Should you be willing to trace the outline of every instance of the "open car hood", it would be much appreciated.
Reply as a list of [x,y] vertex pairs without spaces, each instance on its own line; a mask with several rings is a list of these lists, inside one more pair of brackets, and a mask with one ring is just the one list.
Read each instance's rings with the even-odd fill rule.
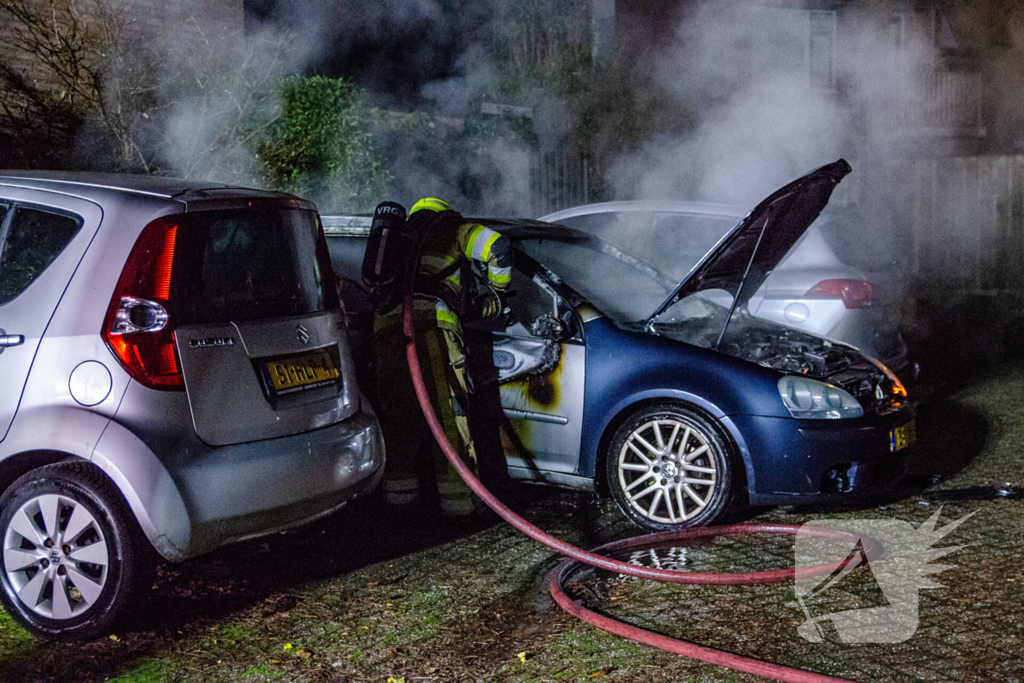
[[744,306],[784,256],[815,220],[826,205],[835,187],[852,169],[845,160],[840,159],[790,183],[775,192],[760,203],[728,233],[718,243],[690,272],[646,321],[644,326],[649,330],[664,311],[685,297],[704,290],[724,289],[734,297],[734,309]]

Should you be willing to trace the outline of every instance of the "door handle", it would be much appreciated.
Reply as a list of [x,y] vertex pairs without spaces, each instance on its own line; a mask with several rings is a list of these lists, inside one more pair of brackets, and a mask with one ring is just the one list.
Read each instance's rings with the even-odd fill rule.
[[0,348],[20,345],[24,343],[25,339],[24,335],[17,335],[7,334],[0,328]]

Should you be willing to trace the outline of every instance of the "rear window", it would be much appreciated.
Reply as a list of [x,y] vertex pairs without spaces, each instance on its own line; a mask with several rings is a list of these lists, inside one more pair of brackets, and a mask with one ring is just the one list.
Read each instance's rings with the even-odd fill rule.
[[823,215],[815,224],[839,261],[846,265],[869,273],[890,271],[896,267],[898,250],[893,236],[897,233],[884,223],[872,221],[862,214],[850,211],[846,211]]
[[734,218],[697,214],[667,214],[658,219],[641,254],[670,275],[675,280],[682,280],[692,269],[737,223],[738,219]]
[[182,324],[252,320],[308,314],[338,307],[332,272],[315,211],[274,208],[202,212],[186,215],[178,231],[172,278],[172,296],[177,320]]

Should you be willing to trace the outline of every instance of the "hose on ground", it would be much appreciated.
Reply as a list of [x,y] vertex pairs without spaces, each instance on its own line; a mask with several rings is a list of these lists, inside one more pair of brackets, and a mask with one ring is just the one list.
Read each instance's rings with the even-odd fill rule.
[[[499,500],[482,484],[449,441],[431,403],[414,339],[413,305],[415,274],[418,270],[423,245],[430,229],[439,223],[435,220],[418,237],[404,282],[403,303],[403,326],[408,364],[417,399],[432,433],[448,460],[472,491],[499,516],[515,528],[536,541],[567,557],[550,576],[551,596],[565,611],[604,631],[664,650],[731,669],[791,683],[844,683],[844,680],[785,666],[774,664],[673,638],[633,626],[585,608],[564,591],[563,582],[581,564],[644,579],[682,584],[707,584],[724,585],[774,583],[831,572],[842,566],[841,562],[798,568],[789,568],[757,572],[715,573],[675,571],[630,564],[599,553],[690,539],[754,533],[772,533],[795,534],[800,527],[786,524],[741,524],[713,527],[699,527],[635,537],[602,546],[592,551],[583,550],[545,532],[520,516]],[[848,536],[840,531],[820,529],[813,532],[817,535],[832,537]]]

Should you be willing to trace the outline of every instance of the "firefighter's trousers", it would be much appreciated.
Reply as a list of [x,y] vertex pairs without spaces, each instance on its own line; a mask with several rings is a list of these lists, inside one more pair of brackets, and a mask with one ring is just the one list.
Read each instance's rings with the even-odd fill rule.
[[[479,506],[479,502],[448,461],[434,439],[419,406],[409,373],[399,311],[388,315],[378,322],[375,340],[378,392],[381,408],[380,420],[387,448],[383,488],[386,503],[401,504],[417,502],[432,478],[442,512],[451,517],[472,516]],[[475,468],[476,458],[466,416],[467,386],[464,349],[458,326],[440,324],[434,316],[434,304],[417,300],[414,315],[415,338],[423,377],[434,409],[449,441],[453,444],[463,461]]]

